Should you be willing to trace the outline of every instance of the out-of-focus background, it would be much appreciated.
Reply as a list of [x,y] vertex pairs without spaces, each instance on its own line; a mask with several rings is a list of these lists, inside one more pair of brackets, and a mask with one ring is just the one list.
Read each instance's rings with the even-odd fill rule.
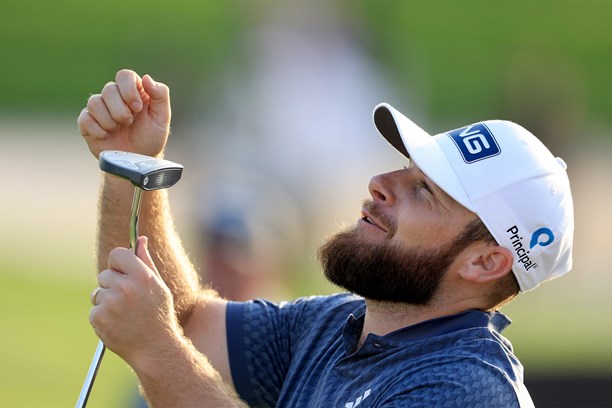
[[[612,52],[612,2],[548,2],[372,2],[356,0],[351,2],[213,1],[100,2],[0,1],[0,162],[3,167],[0,220],[0,407],[66,407],[75,403],[97,342],[88,322],[89,295],[95,286],[94,249],[99,171],[78,132],[75,121],[90,94],[98,93],[120,68],[130,68],[170,85],[173,102],[173,130],[166,157],[185,164],[184,179],[170,192],[177,223],[193,260],[222,293],[237,300],[261,295],[275,300],[336,290],[325,282],[313,256],[317,246],[327,235],[357,219],[370,175],[402,167],[404,161],[378,136],[371,122],[372,107],[385,100],[435,134],[483,119],[506,118],[525,125],[568,162],[576,209],[575,262],[572,273],[521,296],[504,310],[515,322],[506,332],[526,368],[525,376],[537,406],[612,406],[612,309],[609,235],[612,223],[608,209],[612,196],[612,118],[610,111]],[[137,406],[135,380],[128,367],[110,352],[103,362],[89,407]]]

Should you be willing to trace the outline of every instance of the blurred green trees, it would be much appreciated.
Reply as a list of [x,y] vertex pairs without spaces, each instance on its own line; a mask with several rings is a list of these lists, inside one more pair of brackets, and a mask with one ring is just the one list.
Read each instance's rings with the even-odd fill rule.
[[[419,95],[432,118],[469,120],[497,116],[507,111],[511,105],[513,79],[526,63],[542,67],[535,78],[524,78],[530,87],[538,86],[558,69],[567,70],[579,89],[560,97],[580,97],[590,114],[608,122],[609,69],[612,65],[612,3],[595,1],[522,2],[444,1],[352,1],[336,3],[353,19],[357,36],[375,57],[384,63],[396,82],[406,93]],[[240,64],[241,38],[258,13],[265,13],[278,7],[280,2],[268,1],[244,2],[240,1],[8,1],[0,3],[0,72],[2,80],[0,112],[53,112],[73,114],[81,108],[88,92],[98,89],[120,68],[128,67],[160,77],[172,86],[176,111],[180,113],[194,102],[196,84],[215,82],[215,74],[229,63]],[[550,100],[535,101],[543,106],[558,99],[560,95],[550,95]]]

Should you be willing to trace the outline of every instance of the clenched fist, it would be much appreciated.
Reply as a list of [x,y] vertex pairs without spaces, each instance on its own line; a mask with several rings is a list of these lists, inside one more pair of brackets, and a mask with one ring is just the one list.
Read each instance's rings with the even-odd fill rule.
[[77,122],[81,133],[93,155],[98,159],[100,152],[106,150],[120,150],[133,152],[151,156],[162,157],[170,129],[171,111],[169,93],[169,88],[164,84],[155,81],[148,75],[141,77],[133,71],[124,69],[116,73],[115,82],[108,82],[103,88],[100,94],[91,95],[86,106],[81,112]]

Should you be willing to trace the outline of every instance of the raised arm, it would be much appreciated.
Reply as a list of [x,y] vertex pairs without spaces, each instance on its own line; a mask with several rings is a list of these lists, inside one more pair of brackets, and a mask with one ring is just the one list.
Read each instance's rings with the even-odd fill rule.
[[[97,253],[99,290],[94,298],[90,320],[96,332],[108,347],[130,364],[138,376],[149,403],[154,406],[193,406],[208,401],[216,401],[222,406],[240,405],[231,388],[225,329],[225,301],[217,297],[215,292],[201,287],[195,270],[184,250],[174,226],[166,190],[144,192],[139,221],[139,233],[149,240],[139,239],[138,258],[124,248],[128,246],[130,210],[133,188],[128,181],[104,174],[100,193],[98,241]],[[101,93],[90,97],[78,120],[79,129],[96,159],[103,150],[115,149],[162,157],[169,133],[171,112],[168,87],[147,76],[141,78],[134,71],[120,70],[113,82],[106,83]]]
[[[161,157],[169,136],[171,112],[168,86],[154,81],[148,74],[141,78],[131,70],[121,70],[116,75],[115,82],[108,82],[100,93],[90,97],[78,120],[79,128],[93,155],[98,158],[101,151],[110,149],[130,151],[147,155]],[[185,253],[175,230],[168,203],[167,191],[144,192],[138,231],[149,238],[149,247],[154,261],[172,292],[178,317],[182,322],[193,306],[199,291],[198,276]],[[100,193],[97,258],[98,272],[106,268],[110,252],[114,247],[127,247],[131,200],[134,188],[126,181],[105,173]]]

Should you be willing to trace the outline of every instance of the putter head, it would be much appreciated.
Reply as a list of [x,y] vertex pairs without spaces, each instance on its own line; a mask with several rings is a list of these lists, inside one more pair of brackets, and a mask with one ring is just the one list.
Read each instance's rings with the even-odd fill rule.
[[166,160],[144,155],[122,151],[108,150],[100,153],[99,163],[100,169],[111,174],[127,179],[135,186],[145,190],[155,190],[168,188],[177,183],[180,179],[182,174],[183,166],[179,164]]

